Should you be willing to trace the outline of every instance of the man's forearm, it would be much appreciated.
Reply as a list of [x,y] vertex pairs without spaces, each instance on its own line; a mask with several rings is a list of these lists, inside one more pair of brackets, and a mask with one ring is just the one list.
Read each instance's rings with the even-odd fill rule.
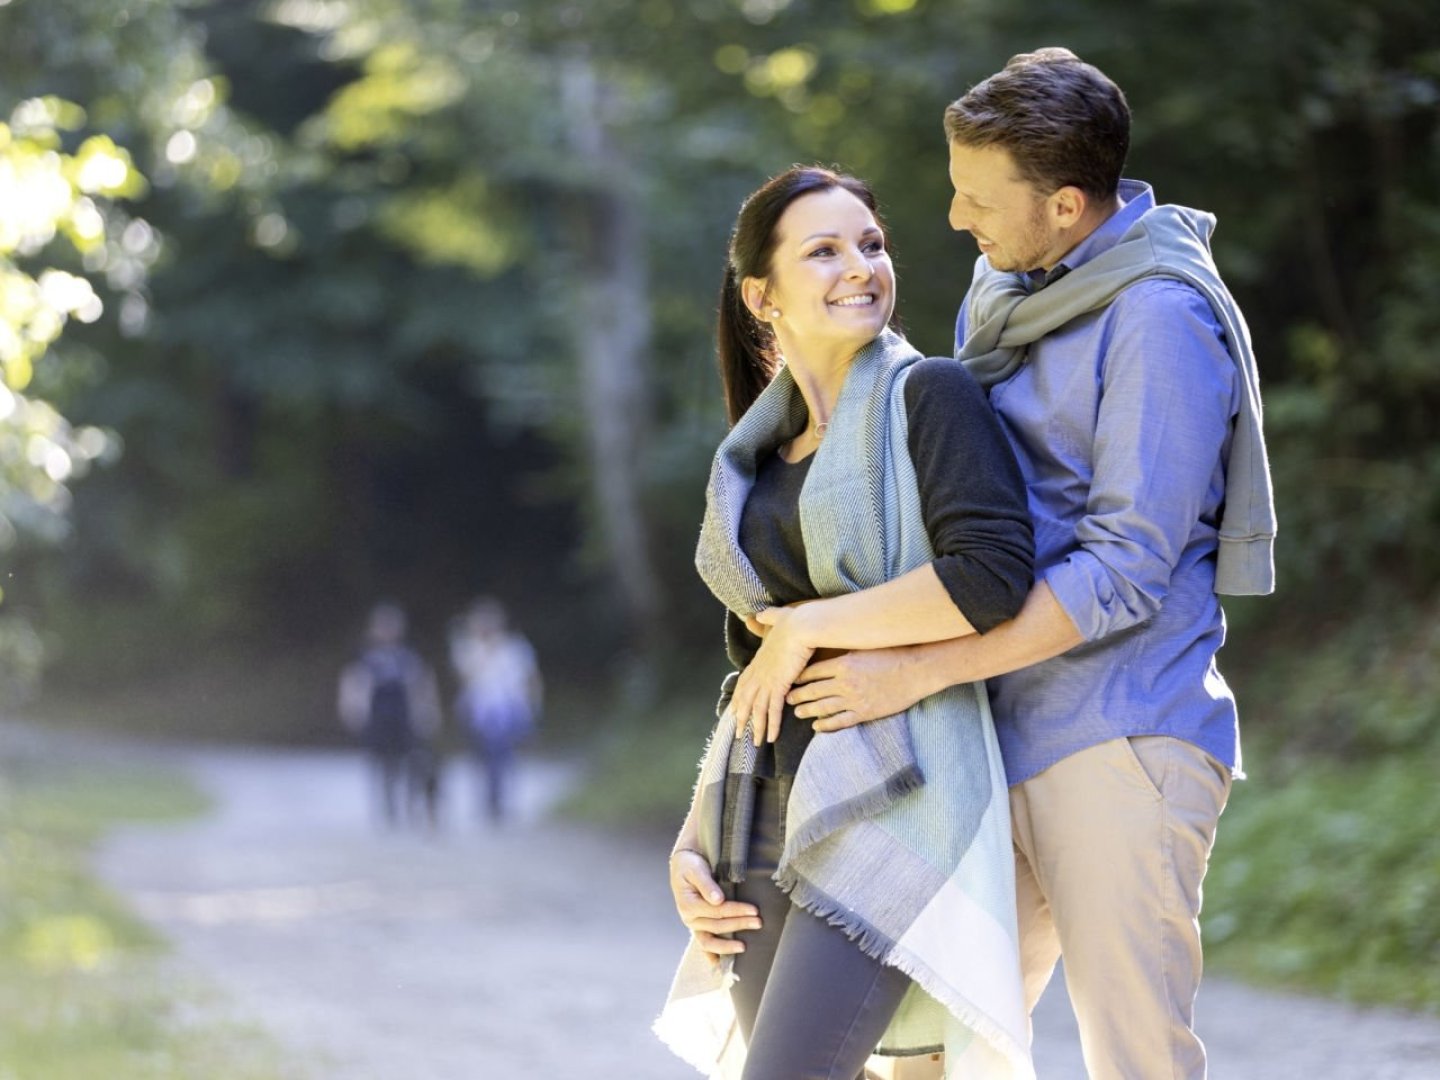
[[953,640],[909,647],[904,663],[910,669],[909,676],[926,696],[953,685],[985,679],[1017,670],[1059,655],[1082,643],[1084,639],[1046,584],[1042,581],[1031,591],[1017,616],[982,635],[971,635]]

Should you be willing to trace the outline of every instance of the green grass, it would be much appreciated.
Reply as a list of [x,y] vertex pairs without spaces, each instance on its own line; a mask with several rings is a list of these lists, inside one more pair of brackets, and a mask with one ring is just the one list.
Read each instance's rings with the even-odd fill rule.
[[203,989],[179,987],[166,969],[164,944],[94,877],[87,866],[91,849],[106,827],[122,821],[178,821],[203,809],[203,797],[176,775],[128,765],[64,766],[30,759],[0,762],[0,1080],[293,1080],[299,1073],[282,1068],[277,1051],[257,1031],[219,1019],[219,1005]]

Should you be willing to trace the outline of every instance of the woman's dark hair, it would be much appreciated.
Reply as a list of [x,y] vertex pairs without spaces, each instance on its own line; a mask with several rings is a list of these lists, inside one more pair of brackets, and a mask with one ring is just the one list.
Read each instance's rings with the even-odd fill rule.
[[805,194],[841,188],[856,196],[879,220],[876,198],[864,181],[817,166],[794,166],[766,182],[743,202],[731,235],[726,268],[720,295],[717,328],[717,356],[729,421],[734,425],[774,377],[780,363],[770,327],[750,313],[741,294],[741,282],[748,277],[763,278],[769,276],[779,220],[791,203]]
[[1128,153],[1131,117],[1125,96],[1116,84],[1095,67],[1082,61],[1066,48],[1051,47],[1012,57],[1004,69],[975,86],[945,109],[944,124],[947,140],[972,148],[996,146],[1008,151],[1021,177],[1046,196],[1069,184],[1098,200],[1115,195]]

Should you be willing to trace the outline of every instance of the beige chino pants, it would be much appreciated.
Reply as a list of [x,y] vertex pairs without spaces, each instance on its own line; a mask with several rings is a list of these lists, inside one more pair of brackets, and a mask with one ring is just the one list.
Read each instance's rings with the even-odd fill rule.
[[1115,739],[1077,752],[1010,791],[1022,960],[1028,1008],[1034,1008],[1063,953],[1067,988],[1078,1020],[1085,1063],[1090,1080],[1202,1080],[1207,1073],[1204,1046],[1194,1032],[1194,1003],[1202,972],[1199,914],[1203,881],[1217,825],[1232,786],[1228,769],[1193,744],[1163,735]]

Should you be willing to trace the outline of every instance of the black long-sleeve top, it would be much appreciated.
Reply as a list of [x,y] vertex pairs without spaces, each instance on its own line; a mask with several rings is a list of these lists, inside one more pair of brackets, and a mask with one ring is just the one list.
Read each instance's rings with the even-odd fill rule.
[[[934,357],[915,363],[904,386],[909,450],[916,474],[926,529],[936,556],[932,564],[955,605],[981,634],[1016,615],[1033,582],[1034,541],[1024,482],[1011,449],[980,386],[957,361]],[[799,498],[813,455],[792,464],[775,453],[761,463],[741,517],[739,540],[763,584],[779,606],[819,597],[810,579],[799,518]],[[772,758],[762,762],[761,775],[792,775],[814,732],[788,705]],[[727,643],[732,661],[744,668],[761,643],[732,614],[727,621]]]

